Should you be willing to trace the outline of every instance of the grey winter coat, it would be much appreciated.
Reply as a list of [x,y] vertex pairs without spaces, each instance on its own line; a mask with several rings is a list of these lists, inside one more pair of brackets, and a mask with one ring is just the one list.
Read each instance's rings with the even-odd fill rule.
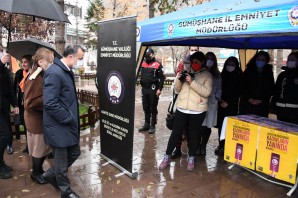
[[202,126],[206,126],[209,128],[211,128],[217,125],[217,119],[218,103],[221,99],[222,88],[221,87],[221,79],[220,75],[218,76],[213,76],[212,79],[213,83],[212,84],[212,90],[211,94],[208,99],[208,107],[205,119],[202,125]]
[[62,148],[69,147],[74,145],[79,144],[80,133],[79,130],[79,116],[77,95],[75,85],[73,73],[61,62],[61,60],[55,58],[54,64],[49,67],[46,71],[44,76],[43,87],[43,95],[44,105],[43,118],[45,143],[51,146],[56,147]]

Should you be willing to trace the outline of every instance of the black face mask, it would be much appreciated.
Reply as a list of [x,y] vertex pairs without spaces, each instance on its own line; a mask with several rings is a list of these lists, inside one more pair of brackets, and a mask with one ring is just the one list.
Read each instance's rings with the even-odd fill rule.
[[151,55],[150,54],[146,54],[148,55],[145,55],[146,62],[150,62],[152,59]]

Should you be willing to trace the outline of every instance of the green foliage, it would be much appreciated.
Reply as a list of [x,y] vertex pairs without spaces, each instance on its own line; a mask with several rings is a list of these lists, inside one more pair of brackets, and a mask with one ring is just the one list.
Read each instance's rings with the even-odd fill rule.
[[88,107],[85,105],[80,104],[79,107],[79,115],[87,114],[88,112]]
[[104,14],[105,8],[102,1],[100,0],[89,0],[90,4],[90,5],[87,10],[87,13],[85,18],[88,22],[87,27],[88,28],[90,32],[97,33],[97,22],[103,19],[104,18]]

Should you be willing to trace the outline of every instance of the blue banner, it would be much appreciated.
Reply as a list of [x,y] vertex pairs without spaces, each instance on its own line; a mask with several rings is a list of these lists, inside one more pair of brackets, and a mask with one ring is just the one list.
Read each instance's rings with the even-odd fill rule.
[[217,14],[199,17],[201,16],[155,24],[151,24],[138,27],[139,32],[141,32],[140,37],[137,39],[142,42],[184,38],[190,37],[231,36],[257,34],[293,32],[298,32],[298,5],[291,4],[287,4],[276,7],[271,7],[254,9],[239,11],[232,11],[228,13]]

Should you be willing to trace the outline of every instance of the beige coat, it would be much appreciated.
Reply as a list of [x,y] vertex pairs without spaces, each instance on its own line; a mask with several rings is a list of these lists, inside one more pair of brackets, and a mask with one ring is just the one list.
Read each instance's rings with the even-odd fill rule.
[[177,100],[177,108],[194,111],[201,112],[203,112],[207,111],[208,105],[208,98],[211,93],[212,89],[212,76],[207,70],[203,68],[201,71],[195,74],[195,78],[190,85],[187,81],[182,83],[178,78],[179,78],[179,73],[176,77],[175,82],[175,91],[179,94]]

